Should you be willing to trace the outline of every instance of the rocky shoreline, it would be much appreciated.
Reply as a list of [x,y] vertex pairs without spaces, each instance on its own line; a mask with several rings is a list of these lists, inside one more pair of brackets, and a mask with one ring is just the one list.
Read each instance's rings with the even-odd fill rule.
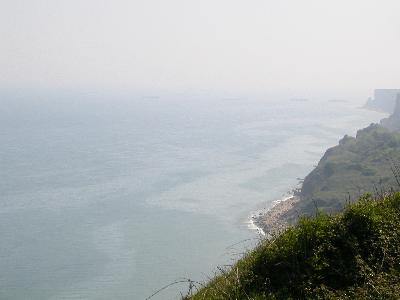
[[259,232],[267,237],[270,237],[279,232],[285,229],[289,224],[287,220],[287,213],[292,210],[294,206],[300,199],[297,192],[290,195],[282,199],[276,201],[271,208],[259,211],[250,218],[252,218],[252,222],[257,228]]

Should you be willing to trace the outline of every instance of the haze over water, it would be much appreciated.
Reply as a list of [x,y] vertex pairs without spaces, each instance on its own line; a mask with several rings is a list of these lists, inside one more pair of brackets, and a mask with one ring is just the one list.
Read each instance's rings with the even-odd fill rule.
[[[400,17],[398,0],[331,1],[297,0],[264,1],[105,0],[1,0],[0,9],[0,299],[144,299],[159,288],[183,277],[201,281],[210,276],[217,265],[228,264],[257,238],[257,233],[248,229],[248,219],[252,212],[270,206],[273,200],[280,198],[313,168],[327,148],[336,144],[340,138],[381,119],[383,114],[359,109],[373,88],[399,88]],[[166,290],[155,299],[175,299],[187,286],[179,285]],[[289,101],[290,97],[303,97],[315,95],[310,101]],[[347,102],[328,102],[331,98],[351,100]],[[228,247],[246,239],[252,241]]]
[[[318,161],[327,147],[337,144],[338,139],[382,118],[383,114],[359,109],[359,103],[318,101],[299,102],[264,97],[226,98],[205,94],[133,96],[128,97],[110,96],[106,99],[78,94],[43,94],[17,96],[4,93],[0,110],[0,237],[0,299],[143,299],[162,286],[182,277],[203,280],[220,264],[229,263],[234,252],[240,252],[244,246],[238,245],[234,251],[227,247],[248,238],[257,238],[257,233],[249,230],[246,222],[253,209],[270,204],[296,185],[298,177],[304,177]],[[179,286],[163,292],[158,299],[172,298],[187,286]]]

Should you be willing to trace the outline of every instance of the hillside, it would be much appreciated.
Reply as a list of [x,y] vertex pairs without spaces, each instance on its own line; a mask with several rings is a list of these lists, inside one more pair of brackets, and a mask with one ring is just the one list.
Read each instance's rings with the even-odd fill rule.
[[398,94],[396,100],[396,105],[393,113],[388,118],[382,119],[380,123],[381,123],[382,126],[392,131],[399,131],[400,129],[400,94]]
[[214,300],[235,299],[397,299],[400,294],[400,193],[395,193],[375,199],[369,196],[364,196],[357,202],[347,207],[342,213],[332,216],[320,213],[314,218],[302,218],[299,224],[268,240],[262,241],[258,247],[246,255],[228,270],[224,271],[205,286],[198,285],[199,290],[195,295],[185,298],[194,300],[207,299]]
[[376,191],[387,190],[396,185],[396,181],[393,172],[394,162],[400,162],[400,134],[397,132],[391,132],[387,129],[377,124],[371,124],[369,127],[359,130],[355,138],[346,136],[335,147],[328,149],[316,167],[304,180],[300,195],[300,200],[297,204],[292,212],[292,217],[295,213],[306,214],[312,214],[316,207],[327,212],[336,212],[342,209],[347,201],[351,201],[356,199],[366,192],[372,192]]

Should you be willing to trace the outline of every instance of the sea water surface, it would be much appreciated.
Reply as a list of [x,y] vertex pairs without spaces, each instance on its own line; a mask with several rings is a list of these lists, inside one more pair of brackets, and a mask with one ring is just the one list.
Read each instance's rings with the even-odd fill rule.
[[[246,247],[243,242],[236,247],[229,247],[243,240],[257,238],[256,232],[249,230],[247,221],[252,210],[261,205],[267,206],[293,186],[313,168],[327,147],[335,145],[344,134],[355,134],[356,130],[382,118],[383,114],[360,109],[358,103],[330,102],[326,100],[294,101],[270,98],[226,98],[207,95],[106,96],[59,93],[4,93],[0,102],[0,299],[144,299],[163,286],[183,278],[201,281],[212,275],[217,265],[227,264]],[[152,299],[178,299],[179,291],[187,290],[187,285],[181,284],[167,289]]]

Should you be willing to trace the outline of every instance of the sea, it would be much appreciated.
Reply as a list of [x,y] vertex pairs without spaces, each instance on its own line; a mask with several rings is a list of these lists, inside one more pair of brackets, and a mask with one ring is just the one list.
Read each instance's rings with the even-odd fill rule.
[[272,206],[273,201],[281,198],[312,170],[328,147],[334,146],[344,134],[354,135],[357,130],[381,119],[385,114],[360,108],[362,103],[349,99],[339,101],[326,98],[294,99],[268,95],[229,97],[205,92],[167,93],[115,93],[56,91],[7,91],[0,92],[0,299],[145,299],[160,290],[152,299],[177,299],[189,289],[189,280],[204,282],[240,257],[261,238],[251,226],[249,218],[256,209]]

